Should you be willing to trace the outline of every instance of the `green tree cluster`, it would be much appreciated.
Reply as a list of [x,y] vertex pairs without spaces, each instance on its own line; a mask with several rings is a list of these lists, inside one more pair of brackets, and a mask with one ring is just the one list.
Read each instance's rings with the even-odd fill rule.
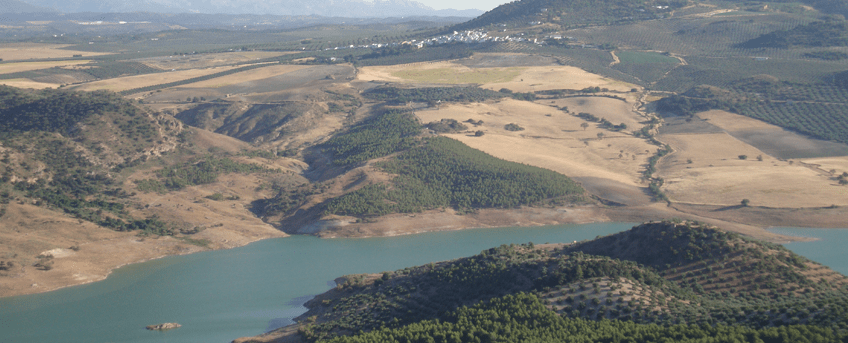
[[326,213],[357,216],[369,216],[396,213],[416,212],[431,208],[452,207],[462,211],[478,208],[506,208],[532,204],[547,200],[567,198],[581,195],[584,189],[564,175],[546,169],[505,161],[471,148],[456,140],[444,137],[429,138],[421,145],[399,154],[396,158],[378,165],[385,171],[397,175],[389,187],[382,185],[368,186],[330,201]]
[[0,138],[19,134],[25,132],[36,131],[55,132],[63,134],[73,134],[75,125],[91,116],[101,115],[107,112],[119,112],[131,117],[141,114],[141,110],[115,94],[106,91],[80,92],[47,89],[42,91],[31,92],[11,87],[0,85]]
[[388,155],[395,152],[407,149],[413,146],[417,140],[416,136],[421,133],[421,126],[411,112],[389,111],[382,114],[377,115],[361,123],[354,126],[344,133],[335,136],[320,146],[323,152],[329,154],[336,165],[349,165]]
[[615,320],[592,321],[583,319],[561,317],[545,307],[541,300],[531,294],[520,293],[509,295],[470,307],[461,307],[441,320],[427,320],[395,328],[388,327],[348,337],[340,337],[326,341],[331,343],[424,342],[513,342],[517,343],[530,342],[572,342],[576,343],[603,342],[623,342],[642,343],[665,342],[720,343],[729,342],[772,343],[783,343],[844,342],[848,337],[843,333],[836,333],[829,329],[807,325],[796,325],[756,329],[744,326],[727,326],[685,325],[663,326]]
[[249,174],[254,173],[277,173],[282,172],[278,169],[271,169],[257,164],[241,163],[225,157],[220,158],[211,155],[190,162],[179,165],[166,167],[156,172],[159,179],[152,179],[136,180],[137,189],[144,192],[156,192],[163,193],[169,190],[178,190],[190,186],[206,184],[215,182],[220,174],[235,173]]

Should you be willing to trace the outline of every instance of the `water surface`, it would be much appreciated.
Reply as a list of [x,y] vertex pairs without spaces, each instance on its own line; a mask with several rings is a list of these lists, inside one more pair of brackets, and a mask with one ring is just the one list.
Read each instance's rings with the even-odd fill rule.
[[[350,239],[322,239],[306,236],[297,236],[260,241],[241,248],[169,257],[119,268],[104,281],[41,294],[0,299],[0,342],[227,342],[239,337],[255,335],[291,323],[290,319],[304,312],[302,302],[332,287],[332,280],[344,274],[381,272],[477,254],[483,250],[503,244],[522,243],[570,242],[623,231],[635,225],[626,223],[604,223],[581,225],[563,225],[529,228],[479,229],[385,238]],[[143,326],[175,321],[184,327],[166,332],[146,331]]]
[[848,229],[825,229],[803,228],[776,228],[768,230],[776,233],[793,236],[808,237],[818,238],[818,240],[809,242],[796,242],[784,244],[785,247],[800,255],[827,266],[836,271],[844,275],[848,275]]

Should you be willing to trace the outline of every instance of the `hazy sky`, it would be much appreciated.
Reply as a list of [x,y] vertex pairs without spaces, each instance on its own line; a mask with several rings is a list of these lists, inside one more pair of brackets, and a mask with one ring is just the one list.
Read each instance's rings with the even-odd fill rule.
[[477,9],[487,11],[492,9],[504,3],[509,2],[509,0],[459,0],[461,1],[453,0],[416,0],[419,2],[436,9],[445,9],[449,8],[458,9]]

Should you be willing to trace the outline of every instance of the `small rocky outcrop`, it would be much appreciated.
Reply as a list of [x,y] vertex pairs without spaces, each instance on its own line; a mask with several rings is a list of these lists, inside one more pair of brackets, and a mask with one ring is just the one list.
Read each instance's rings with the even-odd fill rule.
[[151,325],[146,326],[146,329],[149,330],[165,331],[178,328],[181,327],[181,324],[175,323],[161,323],[163,324]]

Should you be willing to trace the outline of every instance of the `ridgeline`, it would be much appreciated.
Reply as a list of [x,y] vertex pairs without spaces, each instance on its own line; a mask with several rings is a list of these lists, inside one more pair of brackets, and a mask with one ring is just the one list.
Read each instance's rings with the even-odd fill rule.
[[795,254],[780,246],[750,239],[693,222],[655,222],[641,225],[625,232],[578,243],[537,246],[532,244],[500,246],[471,257],[377,274],[348,276],[334,289],[308,302],[309,312],[297,318],[298,324],[255,338],[262,341],[277,341],[284,338],[308,342],[426,342],[431,340],[448,342],[599,341],[649,342],[670,339],[677,341],[725,341],[728,336],[745,342],[844,341],[848,329],[848,278]]

